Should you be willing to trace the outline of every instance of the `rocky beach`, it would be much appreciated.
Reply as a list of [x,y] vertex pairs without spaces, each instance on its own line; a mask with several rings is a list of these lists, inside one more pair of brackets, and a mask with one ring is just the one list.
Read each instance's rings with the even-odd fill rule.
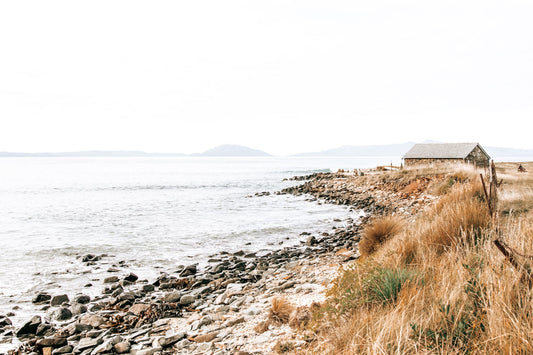
[[[425,192],[430,180],[441,179],[438,175],[410,180],[378,178],[387,176],[387,172],[367,171],[354,173],[322,173],[293,177],[302,184],[275,192],[259,192],[251,198],[260,198],[271,193],[308,196],[309,203],[324,203],[344,205],[360,213],[360,217],[346,220],[319,234],[303,232],[301,236],[288,236],[302,239],[301,245],[282,248],[265,254],[257,254],[251,246],[243,246],[243,250],[234,253],[224,252],[211,256],[207,267],[201,269],[197,264],[185,265],[163,272],[154,280],[142,280],[127,270],[127,263],[110,263],[106,255],[79,255],[79,259],[89,268],[107,268],[110,277],[93,281],[92,287],[101,287],[102,294],[96,297],[80,294],[56,294],[38,293],[32,301],[43,316],[37,314],[20,327],[13,327],[11,319],[18,310],[0,316],[0,339],[3,344],[14,344],[8,354],[112,354],[119,353],[144,354],[262,354],[275,353],[281,347],[288,351],[318,340],[316,334],[308,331],[298,331],[294,324],[308,323],[313,306],[324,301],[328,283],[336,276],[339,266],[355,261],[359,257],[358,244],[362,228],[372,216],[384,214],[414,215],[435,198]],[[272,321],[273,302],[281,297],[295,309],[288,324]]]

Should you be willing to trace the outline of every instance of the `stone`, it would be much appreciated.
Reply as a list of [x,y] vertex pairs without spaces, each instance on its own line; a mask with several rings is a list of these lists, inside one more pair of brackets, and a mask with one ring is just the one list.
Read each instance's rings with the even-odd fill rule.
[[34,316],[27,322],[17,331],[16,336],[19,337],[23,335],[31,334],[35,334],[39,325],[43,322],[40,316]]
[[99,315],[95,314],[86,314],[79,319],[79,323],[84,324],[90,325],[94,328],[98,327],[106,321],[105,318]]
[[93,338],[82,338],[79,342],[77,346],[73,349],[73,352],[77,353],[81,352],[86,349],[93,348],[99,345],[102,341],[101,339]]
[[314,246],[318,244],[318,243],[317,239],[313,236],[311,236],[307,239],[306,244],[308,246]]
[[63,329],[70,335],[79,334],[79,333],[86,332],[94,328],[90,324],[76,323],[72,323],[67,326]]
[[97,354],[110,352],[113,350],[114,346],[111,339],[108,339],[94,349],[91,354]]
[[124,276],[124,280],[131,282],[136,282],[138,280],[138,276],[132,273],[131,273],[125,277]]
[[71,311],[73,315],[79,315],[87,312],[87,306],[78,303],[74,303],[70,308]]
[[52,297],[50,301],[50,305],[53,306],[59,306],[63,304],[64,303],[69,302],[69,298],[68,295],[64,294],[60,295],[57,295]]
[[173,335],[156,338],[155,342],[154,340],[154,345],[156,341],[158,345],[162,347],[166,347],[171,345],[186,337],[186,333],[185,332],[181,332]]
[[51,296],[45,293],[39,293],[38,295],[33,298],[32,303],[38,304],[41,303],[48,302],[51,298]]
[[151,348],[139,350],[132,350],[130,353],[130,354],[135,355],[151,355],[162,350],[161,347],[157,347],[155,348]]
[[81,294],[83,295],[76,296],[74,299],[74,302],[81,304],[86,304],[90,302],[91,300],[90,296]]
[[175,303],[179,301],[180,301],[182,294],[181,296],[181,292],[177,291],[174,291],[169,293],[164,296],[164,301],[170,303]]
[[179,275],[181,277],[191,276],[196,274],[197,272],[197,265],[195,264],[191,265],[190,265],[184,268]]
[[56,348],[61,347],[65,345],[67,345],[67,338],[63,337],[49,337],[51,338],[46,338],[38,340],[36,344],[41,347],[51,347]]
[[131,346],[130,342],[128,341],[122,341],[124,342],[120,342],[114,345],[114,348],[115,352],[120,353],[118,354],[126,353],[130,352]]
[[5,316],[0,316],[0,328],[1,328],[12,325],[12,323],[10,319]]
[[40,336],[44,336],[48,333],[52,331],[52,327],[50,324],[42,323],[38,326],[35,335]]
[[148,304],[143,304],[139,303],[131,306],[127,311],[137,316],[139,316],[140,315],[150,307]]
[[70,319],[73,315],[71,311],[67,308],[65,307],[61,307],[63,308],[60,308],[54,312],[54,319],[59,320],[66,320]]
[[194,338],[193,339],[194,342],[209,342],[216,338],[216,337],[218,334],[218,332],[212,332],[210,333],[209,333],[197,336]]
[[73,349],[74,348],[70,345],[66,345],[52,351],[52,355],[56,355],[63,354],[71,353]]
[[147,293],[149,292],[153,292],[155,290],[155,286],[151,284],[147,284],[142,286],[142,291]]
[[187,305],[191,304],[195,302],[195,297],[191,295],[184,295],[180,298],[179,303],[182,305]]
[[118,276],[112,276],[105,278],[103,282],[106,283],[115,283],[119,281],[119,280]]

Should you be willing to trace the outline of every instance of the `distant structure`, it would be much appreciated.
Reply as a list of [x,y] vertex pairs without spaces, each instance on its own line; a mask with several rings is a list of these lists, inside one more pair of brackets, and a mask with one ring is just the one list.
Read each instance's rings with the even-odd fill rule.
[[472,164],[476,166],[485,167],[489,165],[490,157],[479,143],[429,143],[427,144],[415,144],[403,157],[405,166],[410,166],[422,164],[431,164],[447,162],[462,162]]

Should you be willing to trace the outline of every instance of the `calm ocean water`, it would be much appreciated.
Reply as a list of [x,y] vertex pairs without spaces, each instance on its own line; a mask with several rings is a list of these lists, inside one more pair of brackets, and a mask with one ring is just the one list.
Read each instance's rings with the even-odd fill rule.
[[[106,270],[122,261],[126,266],[121,271],[131,271],[143,278],[153,279],[162,271],[173,271],[179,264],[206,263],[209,255],[222,251],[258,251],[298,244],[303,237],[298,236],[303,231],[317,232],[331,229],[335,219],[344,220],[357,214],[344,207],[306,201],[306,197],[276,196],[248,197],[254,193],[265,191],[274,192],[297,182],[282,181],[289,177],[320,171],[335,171],[339,168],[362,168],[398,162],[398,158],[383,157],[379,158],[192,158],[0,158],[0,314],[4,314],[18,307],[12,320],[19,324],[36,311],[30,300],[37,292],[44,291],[54,294],[66,293],[71,297],[81,292],[92,295],[101,294],[102,277],[109,276]],[[84,265],[78,257],[88,254],[108,254],[96,268]],[[83,287],[92,282],[94,287]]]

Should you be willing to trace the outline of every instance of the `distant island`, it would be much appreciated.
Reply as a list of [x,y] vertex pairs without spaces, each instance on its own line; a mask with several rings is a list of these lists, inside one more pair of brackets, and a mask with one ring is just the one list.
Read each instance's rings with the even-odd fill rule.
[[221,145],[211,149],[199,154],[194,154],[197,156],[269,156],[271,155],[263,151],[239,145],[233,145],[227,144],[225,145]]
[[[189,154],[173,153],[150,153],[142,151],[102,151],[96,150],[90,151],[68,152],[32,153],[10,152],[0,152],[0,157],[240,157],[267,157],[271,155],[263,151],[240,145],[225,144],[210,149],[200,153]],[[332,149],[316,152],[307,152],[291,155],[294,157],[322,157],[377,156],[394,156],[401,157],[416,143],[407,141],[406,143],[379,145],[347,145]],[[533,149],[518,149],[501,147],[483,146],[488,153],[494,160],[505,160],[505,158],[518,158],[533,159]]]

